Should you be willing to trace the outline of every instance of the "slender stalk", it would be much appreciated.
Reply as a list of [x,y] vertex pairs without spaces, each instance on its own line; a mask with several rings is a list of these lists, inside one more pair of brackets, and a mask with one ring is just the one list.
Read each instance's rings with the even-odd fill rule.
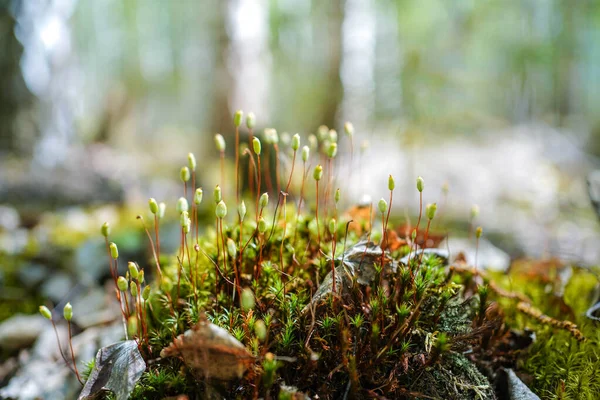
[[158,274],[161,280],[163,276],[161,269],[160,264],[156,250],[154,245],[154,241],[153,241],[148,229],[145,225],[143,218],[140,214],[136,218],[140,220],[145,232],[146,232],[148,238],[150,242]]
[[157,259],[160,260],[160,243],[159,224],[159,220],[157,215],[154,215],[154,223],[155,233],[156,247]]
[[298,223],[304,197],[304,194],[305,182],[307,174],[308,174],[306,166],[306,162],[303,162],[303,168],[302,181],[301,186],[300,197],[297,209],[296,221],[294,235],[293,244],[295,247],[297,233]]
[[[224,274],[227,275],[227,262],[226,245],[222,219],[220,219],[219,222],[221,236],[223,257]],[[235,287],[235,282],[234,285]]]
[[318,240],[318,247],[320,251],[321,240],[319,224],[319,182],[320,181],[316,180],[316,215],[315,213],[316,219],[317,228]]
[[197,211],[197,206],[195,201],[195,193],[196,189],[195,176],[196,175],[195,171],[192,171],[191,180],[192,178],[192,184],[191,188],[192,196],[192,205],[191,222],[191,226],[192,236],[194,231],[196,232],[196,242],[198,239],[198,234]]
[[[55,334],[58,346],[59,352],[65,363],[69,369],[73,372],[75,372],[75,370],[71,368],[69,362],[64,354],[60,341],[58,332],[56,326],[56,325],[53,319],[49,319],[53,327]],[[79,380],[79,376],[77,372],[77,374]]]
[[426,249],[427,245],[428,236],[431,223],[431,219],[429,219],[427,225],[425,233],[424,238],[423,246],[421,254],[419,261],[419,266],[422,262],[423,256],[425,252],[424,250]]
[[258,223],[259,215],[259,202],[261,186],[261,159],[260,154],[257,154],[257,169],[258,179],[257,183],[256,200],[256,223]]
[[[252,173],[255,172],[256,168],[253,161],[252,160],[252,165],[249,165],[248,172],[248,177],[250,193],[252,195],[254,191],[254,182],[252,179]],[[253,129],[249,128],[248,130],[249,136],[248,145],[248,149],[252,148],[253,139],[254,137],[253,133]],[[251,156],[251,153],[247,150],[250,154]]]
[[279,193],[281,190],[280,186],[280,182],[279,169],[280,169],[279,164],[279,149],[278,144],[274,144],[275,153],[276,165],[275,167],[276,171],[276,182],[277,192]]
[[224,190],[225,172],[225,154],[223,149],[221,152],[220,150],[220,172],[221,176],[220,185]]
[[[418,233],[419,227],[422,216],[422,192],[420,192],[419,209],[419,215],[415,229],[416,232],[414,245],[415,247],[415,257],[418,247],[417,243]],[[408,261],[409,263],[410,266],[410,257]],[[412,249],[412,245],[411,243],[411,247]]]
[[[177,276],[177,293],[176,300],[175,304],[177,304],[179,300],[180,296],[180,286],[182,267],[181,263],[178,263]],[[184,229],[182,226],[181,231],[181,239],[180,246],[181,250],[180,254],[181,254],[180,258],[184,260],[185,254],[185,236]]]
[[239,128],[237,125],[235,128],[235,159],[236,181],[236,204],[240,203],[239,202],[239,194],[240,190],[239,179],[239,144],[240,146],[239,139]]
[[290,175],[287,182],[285,192],[288,193],[289,193],[289,189],[291,182],[294,170],[296,159],[297,152],[295,149],[293,153],[292,165]]
[[[270,193],[274,192],[273,191],[272,181],[271,177],[270,168],[270,146],[265,146],[265,159],[266,157],[265,170],[266,181],[267,191]],[[258,190],[257,195],[261,194],[260,193],[260,190]]]
[[478,269],[478,259],[479,243],[480,239],[479,236],[476,236],[476,244],[475,261],[475,269]]
[[[393,198],[393,191],[390,191],[389,205],[385,219],[385,223],[382,216],[383,234],[382,239],[382,243],[383,245],[385,239],[386,248],[389,249],[389,236],[387,232],[387,229],[392,206]],[[382,251],[381,261],[381,265],[383,269],[384,257],[384,251]]]
[[334,296],[337,294],[336,289],[336,285],[335,264],[335,254],[337,243],[337,232],[335,231],[334,230],[333,235],[332,251],[331,262],[332,279],[332,292]]

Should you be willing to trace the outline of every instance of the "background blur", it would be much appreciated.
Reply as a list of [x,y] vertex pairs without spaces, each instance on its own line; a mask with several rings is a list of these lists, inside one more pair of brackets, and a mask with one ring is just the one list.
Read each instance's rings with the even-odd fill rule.
[[[585,177],[597,164],[600,147],[600,1],[533,0],[523,1],[501,0],[447,2],[440,0],[174,0],[0,0],[0,203],[4,205],[3,229],[9,228],[16,209],[21,225],[34,224],[37,213],[69,206],[103,202],[141,202],[151,195],[164,198],[175,192],[177,172],[189,150],[200,159],[206,187],[214,185],[212,173],[218,166],[212,138],[219,131],[232,143],[232,114],[237,108],[256,113],[258,128],[272,127],[292,133],[312,134],[321,123],[341,130],[344,120],[354,122],[357,147],[366,139],[371,145],[352,166],[342,156],[340,171],[352,168],[360,182],[343,182],[346,204],[356,203],[365,192],[376,199],[385,194],[387,175],[393,173],[398,182],[397,204],[413,214],[418,202],[413,180],[421,174],[427,184],[426,201],[440,201],[442,184],[448,183],[447,213],[465,219],[472,204],[480,204],[485,233],[503,235],[505,246],[516,253],[570,256],[596,263],[597,223],[587,196]],[[343,150],[349,150],[348,140],[340,134]]]

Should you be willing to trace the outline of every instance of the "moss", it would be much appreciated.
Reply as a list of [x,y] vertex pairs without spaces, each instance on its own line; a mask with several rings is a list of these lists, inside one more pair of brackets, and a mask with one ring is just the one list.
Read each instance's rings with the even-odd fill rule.
[[481,374],[473,364],[468,359],[461,355],[456,353],[452,353],[444,356],[444,362],[425,369],[416,379],[410,388],[416,398],[464,399],[465,400],[482,400],[495,399],[494,390],[487,378]]
[[[243,222],[232,216],[238,204],[229,204],[229,217],[215,219],[215,203],[194,205],[183,214],[179,248],[174,252],[163,251],[148,263],[139,263],[148,278],[144,283],[129,276],[123,277],[142,292],[147,284],[150,292],[147,301],[125,293],[139,322],[139,330],[133,333],[149,366],[131,394],[133,399],[156,398],[186,394],[197,397],[249,398],[287,396],[280,387],[285,383],[310,396],[327,399],[342,398],[350,393],[355,397],[494,399],[495,394],[490,381],[498,367],[520,368],[534,376],[534,390],[545,395],[585,396],[597,388],[598,351],[593,326],[582,326],[589,340],[579,343],[568,332],[537,323],[517,309],[517,299],[490,292],[480,274],[458,261],[450,276],[448,260],[435,254],[416,256],[417,245],[377,228],[367,235],[374,242],[364,241],[364,226],[371,226],[372,213],[362,210],[340,213],[331,207],[331,199],[318,201],[316,181],[304,181],[309,174],[305,169],[289,191],[315,207],[314,212],[307,207],[299,210],[294,202],[273,201],[266,209],[253,202],[261,193],[239,193],[251,210]],[[161,350],[170,345],[177,336],[206,320],[226,330],[253,355],[244,360],[244,376],[227,381],[203,378],[203,366],[193,357],[160,358]],[[511,290],[512,286],[525,288],[525,294],[549,316],[560,317],[567,305],[561,296],[548,295],[560,289],[556,272],[537,282],[515,271],[512,275],[491,277],[496,284]],[[577,294],[591,289],[589,281],[577,275],[566,288],[565,300],[580,316],[585,302]],[[523,348],[509,343],[507,326],[516,330],[534,326],[539,338],[525,357]],[[223,363],[241,363],[226,345],[211,347]],[[250,310],[240,305],[242,289],[252,290],[256,303]],[[146,222],[153,254],[158,252],[158,237],[153,235],[153,220]],[[224,194],[231,195],[239,184],[220,176]],[[424,219],[414,238],[425,238],[431,220]],[[326,167],[320,192],[332,196],[325,177],[334,167]],[[383,244],[394,250],[384,254],[378,244]],[[488,377],[479,372],[476,366],[484,366]],[[264,157],[262,165],[278,161]],[[202,220],[201,236],[194,235]],[[318,215],[316,209],[321,203],[325,206]],[[409,262],[399,262],[409,253]],[[327,223],[335,216],[337,224]],[[277,172],[279,164],[269,166]],[[385,209],[380,209],[383,224]]]

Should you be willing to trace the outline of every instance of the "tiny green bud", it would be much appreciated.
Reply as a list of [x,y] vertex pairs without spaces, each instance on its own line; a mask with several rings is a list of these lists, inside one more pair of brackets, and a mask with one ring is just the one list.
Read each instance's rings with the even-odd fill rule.
[[317,149],[318,145],[318,141],[316,136],[312,134],[311,133],[308,137],[308,139],[309,145],[311,150],[314,151]]
[[416,187],[419,192],[422,192],[424,188],[424,182],[423,178],[419,176],[417,179]]
[[362,141],[361,144],[360,148],[361,152],[365,152],[370,146],[370,142],[366,139]]
[[142,299],[145,301],[147,301],[150,295],[150,286],[147,286],[143,289],[142,294]]
[[196,169],[197,164],[196,159],[193,153],[189,152],[191,153],[188,153],[188,167],[191,172],[194,172]]
[[310,149],[307,145],[303,146],[301,155],[302,157],[303,162],[306,163],[310,155]]
[[119,278],[117,280],[117,286],[120,291],[124,292],[126,291],[128,287],[128,283],[125,277],[121,276],[119,276]]
[[336,143],[338,139],[338,135],[336,130],[332,129],[328,131],[328,137],[331,142]]
[[241,293],[241,297],[240,302],[242,310],[247,311],[253,309],[255,305],[255,300],[253,291],[249,288],[244,288]]
[[271,144],[278,144],[279,140],[279,138],[276,130],[272,128],[268,128],[264,130],[264,136],[266,143]]
[[246,125],[248,129],[253,129],[255,126],[255,115],[253,112],[249,112],[247,115],[246,120]]
[[158,213],[159,209],[158,204],[154,198],[150,198],[148,204],[149,202],[149,208],[152,214],[156,215]]
[[326,139],[327,135],[328,135],[329,129],[326,125],[322,125],[318,128],[317,132],[319,139],[320,140],[322,141]]
[[215,213],[218,218],[221,219],[225,218],[227,214],[227,208],[225,203],[222,200],[217,204]]
[[165,214],[166,208],[166,204],[163,202],[162,201],[159,205],[158,217],[159,219],[163,219]]
[[188,169],[189,168],[185,166],[181,168],[180,173],[180,179],[184,182],[185,182],[189,181],[190,177],[190,170]]
[[244,200],[242,200],[240,204],[238,206],[238,214],[240,218],[240,221],[243,222],[247,211],[246,206]]
[[139,274],[139,271],[135,263],[130,261],[129,263],[128,261],[128,268],[130,275],[132,279],[137,279]]
[[237,255],[237,248],[235,243],[232,238],[228,238],[227,241],[227,249],[229,256],[233,259],[235,259]]
[[235,112],[233,120],[235,127],[239,127],[241,125],[243,117],[243,111],[241,110],[239,110]]
[[224,152],[226,148],[226,144],[224,139],[222,135],[220,134],[216,134],[214,137],[216,147],[219,152]]
[[188,211],[183,211],[180,215],[180,226],[183,227],[188,224],[190,220]]
[[335,193],[334,196],[334,200],[337,206],[337,203],[339,203],[341,196],[340,188],[337,188]]
[[482,227],[480,226],[476,228],[476,230],[475,234],[477,239],[481,238],[482,234]]
[[41,315],[45,318],[49,320],[52,320],[52,315],[50,311],[47,307],[42,305],[43,306],[39,306],[39,311]]
[[127,332],[131,338],[132,337],[135,336],[138,332],[138,319],[135,315],[131,315],[127,320]]
[[392,191],[395,189],[395,183],[394,179],[392,175],[389,175],[388,182],[388,188],[391,192]]
[[139,270],[138,274],[138,278],[137,278],[140,283],[143,283],[145,280],[145,276],[143,268],[142,270]]
[[111,255],[113,259],[117,259],[119,256],[118,248],[116,244],[113,242],[111,242],[109,246]]
[[255,154],[260,155],[261,153],[261,143],[259,138],[255,137],[253,139],[253,149],[255,153]]
[[473,205],[470,212],[471,219],[475,219],[479,214],[480,210],[478,205]]
[[262,217],[260,217],[258,221],[258,229],[259,233],[263,234],[266,232],[267,228],[267,224],[264,218]]
[[354,128],[352,123],[348,122],[347,121],[344,125],[344,129],[345,133],[349,136],[352,136],[354,133]]
[[335,233],[337,229],[337,223],[335,218],[332,218],[329,222],[329,223],[328,227],[330,232],[332,235],[335,234]]
[[434,218],[437,208],[437,204],[435,203],[431,203],[426,206],[426,214],[429,220],[431,220]]
[[321,165],[317,165],[314,170],[313,177],[316,181],[320,181],[322,177],[323,171],[323,169]]
[[259,206],[260,208],[264,208],[268,206],[269,198],[267,191],[260,196],[259,202]]
[[381,198],[378,203],[378,208],[381,214],[385,214],[387,212],[388,208],[388,204],[385,199]]
[[133,297],[137,297],[138,293],[138,288],[135,282],[131,281],[133,282],[130,282],[130,290],[131,294]]
[[189,210],[189,206],[187,201],[186,198],[182,197],[181,196],[178,200],[177,205],[177,212],[180,214]]
[[63,315],[66,321],[71,321],[73,314],[73,312],[71,304],[69,302],[64,306],[63,311]]
[[337,154],[337,143],[333,142],[331,142],[328,148],[327,153],[328,157],[330,158],[334,158]]
[[214,190],[213,193],[213,198],[215,202],[215,203],[219,203],[222,199],[222,191],[219,185],[216,185]]
[[163,277],[162,281],[161,279],[160,287],[161,291],[166,292],[170,292],[173,288],[173,284],[169,278],[167,277]]
[[259,341],[263,342],[266,340],[267,334],[267,329],[265,324],[263,320],[261,319],[260,319],[255,322],[255,324],[254,328],[256,336],[259,340]]
[[291,142],[291,148],[295,151],[297,151],[299,149],[300,145],[300,135],[296,133],[296,134],[293,135]]
[[411,238],[413,242],[416,240],[417,234],[417,229],[413,229],[412,233],[411,234]]
[[443,186],[442,187],[442,193],[445,195],[447,195],[449,191],[449,186],[448,182],[444,182]]
[[101,228],[101,232],[104,237],[108,237],[110,233],[110,226],[108,222],[104,222]]
[[199,206],[202,201],[203,196],[203,192],[202,188],[197,188],[194,195],[194,203]]

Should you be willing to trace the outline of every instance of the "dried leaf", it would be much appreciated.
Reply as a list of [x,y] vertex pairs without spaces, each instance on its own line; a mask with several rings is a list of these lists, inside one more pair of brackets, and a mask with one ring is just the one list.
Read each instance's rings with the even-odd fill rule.
[[[373,243],[363,239],[362,241],[353,246],[344,253],[343,256],[336,258],[335,276],[336,280],[336,292],[343,295],[350,290],[354,277],[360,285],[368,285],[375,279],[376,275],[375,264],[381,263],[382,251],[381,247]],[[329,272],[315,293],[310,304],[303,309],[303,313],[309,310],[311,305],[324,299],[333,291],[333,277],[331,272]],[[384,257],[385,273],[395,273],[398,264],[390,258],[388,253],[385,253]]]
[[188,366],[202,372],[205,378],[215,378],[223,380],[228,380],[241,377],[250,365],[254,362],[254,358],[244,345],[222,328],[203,319],[195,327],[178,336],[172,344],[162,350],[160,354],[161,357],[181,357]]
[[137,342],[132,340],[117,343],[101,348],[97,354],[94,368],[81,393],[77,400],[91,400],[95,399],[109,391],[114,393],[117,400],[126,400],[134,388],[137,382],[147,367],[138,349]]

